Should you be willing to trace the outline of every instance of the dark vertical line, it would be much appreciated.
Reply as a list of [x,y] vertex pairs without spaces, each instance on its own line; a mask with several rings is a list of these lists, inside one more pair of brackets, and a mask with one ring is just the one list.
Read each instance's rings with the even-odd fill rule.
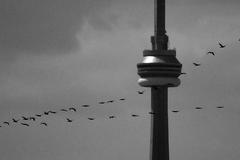
[[168,116],[168,88],[166,87],[153,87],[151,90],[151,106],[153,114],[152,116],[151,123],[151,156],[150,160],[169,160],[169,145]]

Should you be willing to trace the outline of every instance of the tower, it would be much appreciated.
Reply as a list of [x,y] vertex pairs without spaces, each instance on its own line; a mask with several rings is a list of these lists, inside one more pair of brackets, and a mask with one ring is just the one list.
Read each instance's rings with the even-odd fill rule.
[[151,119],[151,149],[150,160],[169,160],[169,145],[168,122],[168,87],[176,87],[180,85],[180,79],[178,78],[181,74],[182,64],[177,60],[176,55],[176,50],[170,50],[168,47],[168,36],[166,35],[165,24],[165,0],[155,0],[154,8],[155,15],[154,36],[151,36],[152,50],[144,50],[143,53],[144,58],[142,62],[137,64],[138,72],[140,77],[138,81],[139,85],[143,87],[151,87],[151,108],[153,113]]

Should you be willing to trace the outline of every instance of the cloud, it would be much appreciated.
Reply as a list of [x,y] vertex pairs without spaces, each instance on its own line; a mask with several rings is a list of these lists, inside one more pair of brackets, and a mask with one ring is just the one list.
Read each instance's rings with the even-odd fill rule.
[[12,56],[11,54],[31,53],[52,54],[68,53],[73,50],[79,47],[76,37],[76,33],[80,31],[85,19],[89,19],[96,28],[109,28],[107,22],[99,20],[102,17],[98,16],[103,12],[105,7],[107,7],[111,4],[109,0],[103,0],[99,1],[93,0],[67,0],[69,1],[61,0],[40,0],[42,1],[34,0],[12,0],[8,1],[4,0],[0,0],[0,42],[1,58],[8,58]]

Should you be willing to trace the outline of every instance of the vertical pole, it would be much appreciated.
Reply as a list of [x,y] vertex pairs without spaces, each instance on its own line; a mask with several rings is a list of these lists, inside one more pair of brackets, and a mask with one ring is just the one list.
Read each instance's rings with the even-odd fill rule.
[[[153,113],[151,121],[151,160],[169,160],[169,144],[168,123],[168,90],[167,86],[163,86],[159,87],[152,87],[151,90],[151,108]],[[168,36],[166,35],[165,24],[165,0],[155,0],[155,11],[154,9],[155,15],[155,35],[154,37],[155,43],[153,46],[153,50],[159,50],[159,51],[168,49]]]
[[166,87],[152,87],[151,90],[151,106],[153,114],[152,117],[151,122],[151,144],[150,159],[153,160],[169,160],[169,144],[168,123],[168,88]]

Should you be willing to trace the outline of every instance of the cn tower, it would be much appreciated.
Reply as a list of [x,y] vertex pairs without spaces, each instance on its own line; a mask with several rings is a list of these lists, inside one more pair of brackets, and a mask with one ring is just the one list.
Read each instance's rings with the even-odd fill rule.
[[140,77],[138,81],[139,85],[143,87],[151,87],[151,111],[152,109],[151,125],[150,160],[169,160],[169,140],[168,117],[168,87],[176,87],[180,85],[180,79],[178,78],[181,74],[182,64],[177,60],[176,55],[176,50],[172,50],[168,48],[168,36],[166,35],[165,18],[166,17],[165,12],[166,5],[164,0],[155,0],[154,5],[154,16],[155,20],[154,31],[154,36],[151,36],[152,50],[143,50],[143,61],[137,64],[138,74]]

